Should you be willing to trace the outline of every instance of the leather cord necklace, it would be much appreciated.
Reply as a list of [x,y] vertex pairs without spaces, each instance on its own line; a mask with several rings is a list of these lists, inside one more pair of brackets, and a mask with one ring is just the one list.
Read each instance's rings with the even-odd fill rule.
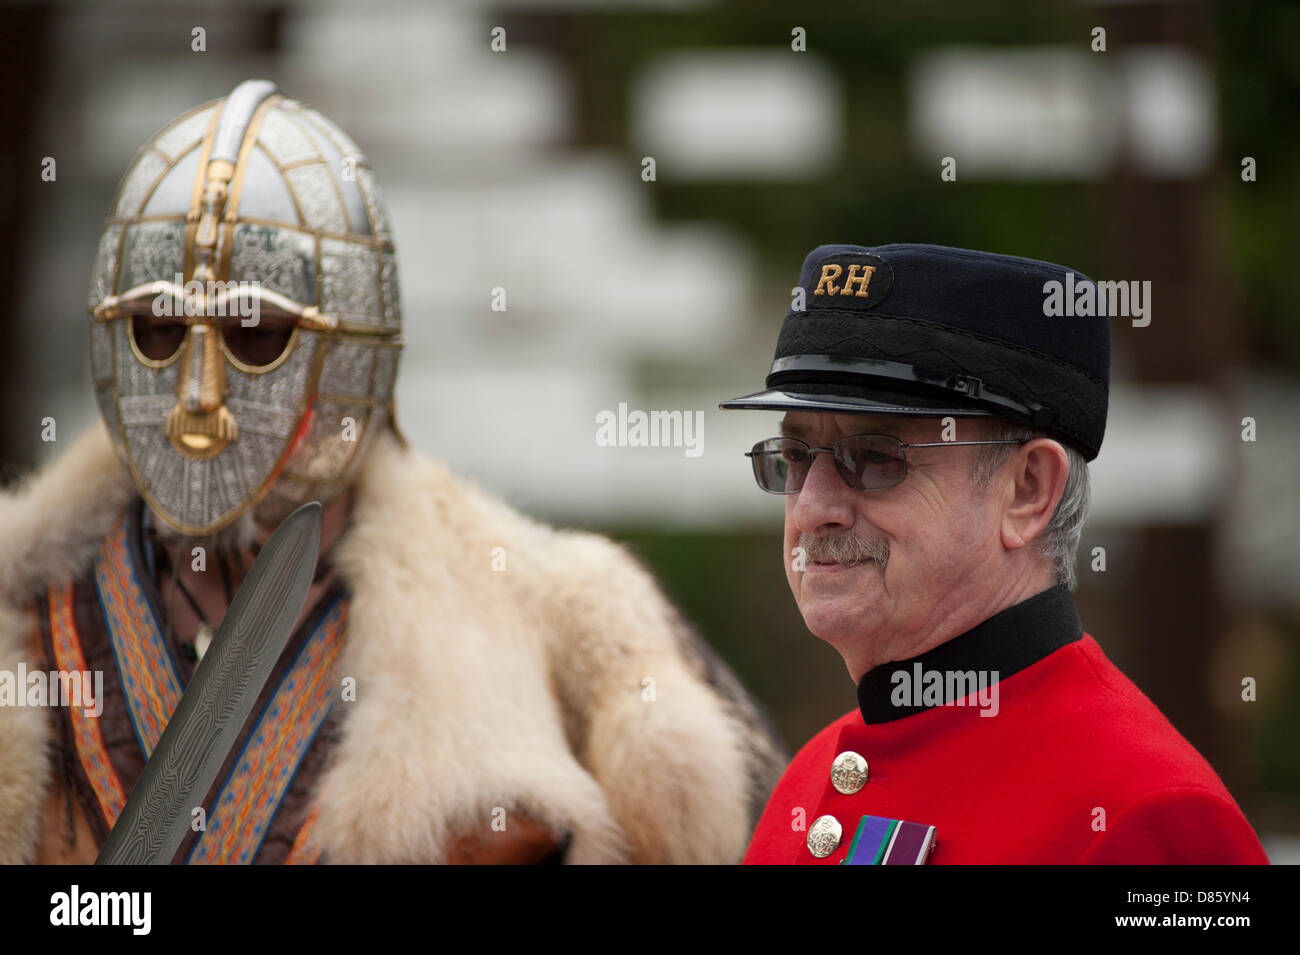
[[[169,576],[171,596],[164,598],[163,612],[166,619],[166,639],[174,646],[178,646],[187,660],[195,664],[201,659],[215,633],[215,628],[208,620],[197,600],[184,584],[179,571],[180,562],[171,560],[170,553],[157,534],[151,515],[145,507],[144,520],[148,534],[155,566],[149,569],[155,580],[162,576]],[[181,641],[175,627],[171,603],[177,590],[185,598],[200,623],[193,640]],[[246,575],[252,561],[246,564],[241,555],[225,548],[216,548],[213,553],[221,574],[226,607],[232,602],[234,590],[231,566],[237,561]],[[313,584],[319,583],[332,569],[330,561],[322,556],[313,578]],[[256,542],[250,542],[248,548],[254,560],[260,552],[261,546]],[[160,574],[157,565],[159,560],[164,561]],[[177,554],[183,553],[185,548],[178,545]],[[171,566],[168,574],[168,562]]]

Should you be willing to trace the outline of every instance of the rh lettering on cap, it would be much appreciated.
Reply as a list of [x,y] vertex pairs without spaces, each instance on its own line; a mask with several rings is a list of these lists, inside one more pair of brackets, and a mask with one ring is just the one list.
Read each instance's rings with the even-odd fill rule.
[[[848,276],[843,286],[837,287],[834,282],[843,274],[843,267],[835,263],[823,264],[821,277],[814,295],[846,295],[851,294],[864,298],[869,297],[868,287],[871,277],[875,271],[875,267],[854,263],[850,264]],[[858,291],[852,292],[856,283]]]
[[879,256],[850,253],[841,253],[825,258],[813,268],[808,278],[809,285],[816,281],[815,287],[811,289],[810,305],[814,303],[829,307],[871,308],[878,304],[890,290],[893,282],[893,271],[888,262]]

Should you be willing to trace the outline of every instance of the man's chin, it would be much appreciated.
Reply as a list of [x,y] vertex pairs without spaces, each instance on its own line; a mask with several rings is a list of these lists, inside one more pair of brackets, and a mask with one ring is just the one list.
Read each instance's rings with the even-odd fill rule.
[[873,608],[882,596],[882,569],[874,561],[851,565],[812,565],[800,575],[796,602],[806,625],[813,634],[828,642],[835,643],[853,634],[860,634],[868,618],[876,616]]
[[813,635],[831,644],[839,644],[859,636],[869,628],[868,623],[871,616],[859,599],[852,600],[809,597],[805,596],[799,607],[806,626]]

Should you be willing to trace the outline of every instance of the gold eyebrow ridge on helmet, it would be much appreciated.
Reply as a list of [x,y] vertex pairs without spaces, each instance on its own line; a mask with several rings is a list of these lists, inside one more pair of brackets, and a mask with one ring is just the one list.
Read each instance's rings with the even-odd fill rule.
[[[238,311],[230,308],[231,303],[250,298],[260,305],[264,303],[274,312],[293,317],[299,324],[310,329],[329,332],[347,330],[347,324],[337,316],[321,312],[317,306],[306,306],[270,289],[250,283],[222,283],[212,283],[220,286],[211,297],[203,290],[192,292],[173,281],[158,280],[135,286],[119,295],[108,296],[90,310],[95,321],[109,321],[128,314],[150,314],[154,310],[140,308],[147,303],[155,302],[164,295],[171,298],[171,312],[165,316],[186,324],[208,323],[215,317],[238,317]],[[375,333],[382,334],[382,330],[376,328]]]

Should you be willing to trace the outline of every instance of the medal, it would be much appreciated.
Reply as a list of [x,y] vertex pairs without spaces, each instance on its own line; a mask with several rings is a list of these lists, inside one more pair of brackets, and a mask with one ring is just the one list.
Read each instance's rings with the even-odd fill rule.
[[934,826],[867,815],[861,819],[846,857],[841,865],[924,865],[936,843],[936,830]]

